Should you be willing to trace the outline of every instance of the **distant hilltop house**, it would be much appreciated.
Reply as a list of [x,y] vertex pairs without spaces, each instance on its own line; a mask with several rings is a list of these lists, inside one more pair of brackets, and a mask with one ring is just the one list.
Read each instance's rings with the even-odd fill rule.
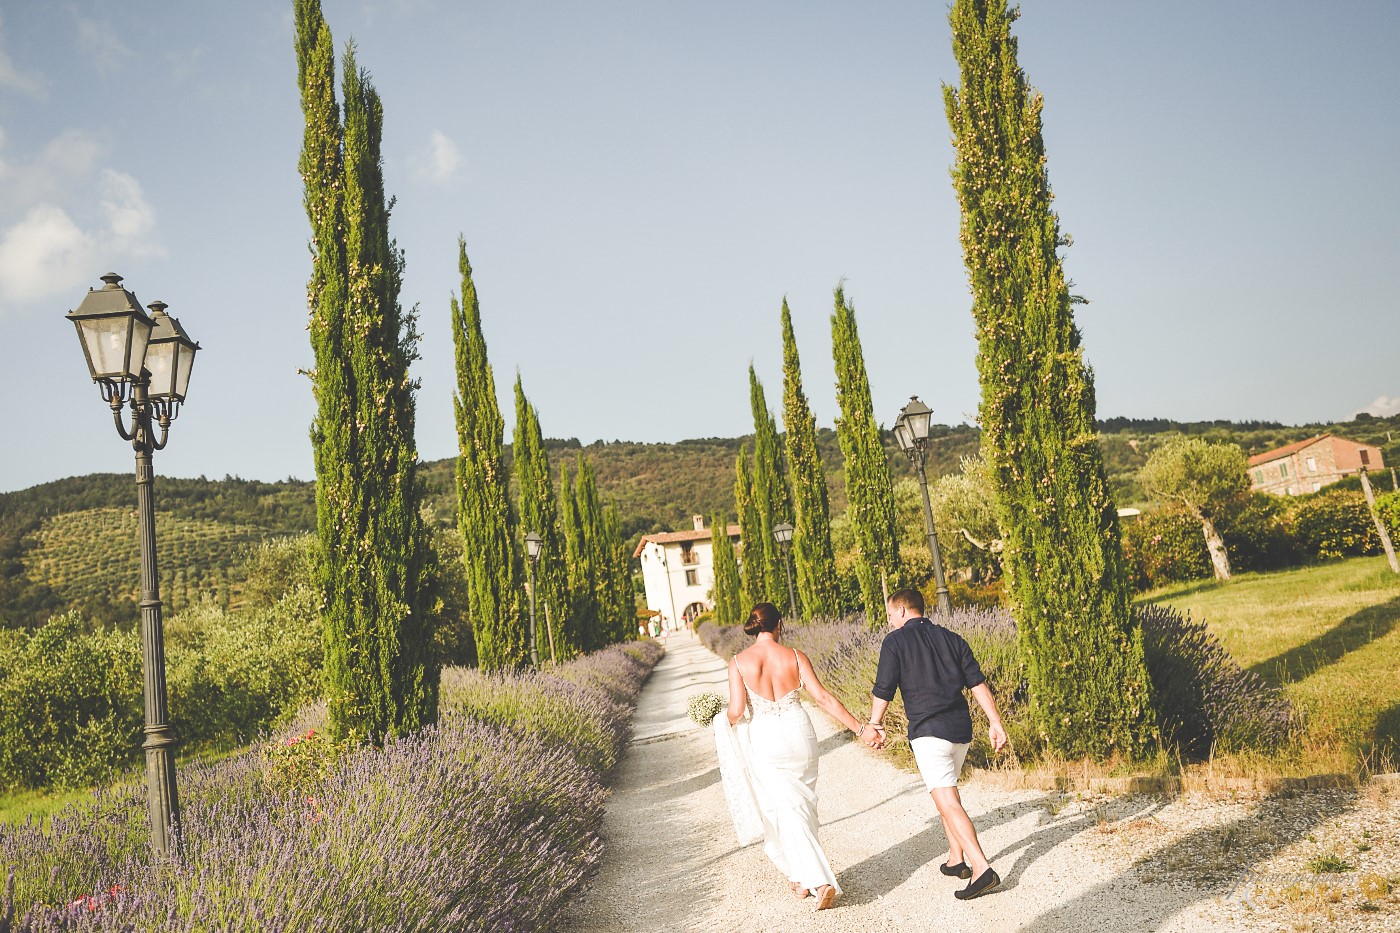
[[[694,515],[692,530],[643,535],[632,556],[641,560],[646,602],[652,613],[661,616],[663,626],[668,629],[678,628],[682,621],[688,623],[699,614],[712,608],[710,593],[714,583],[714,569],[711,530],[706,528],[703,515]],[[730,523],[727,527],[729,538],[738,540],[741,526]]]
[[1356,442],[1327,433],[1252,456],[1247,460],[1252,490],[1278,495],[1296,495],[1314,492],[1360,470],[1362,463],[1362,451],[1367,454],[1367,469],[1378,470],[1384,466],[1380,448]]

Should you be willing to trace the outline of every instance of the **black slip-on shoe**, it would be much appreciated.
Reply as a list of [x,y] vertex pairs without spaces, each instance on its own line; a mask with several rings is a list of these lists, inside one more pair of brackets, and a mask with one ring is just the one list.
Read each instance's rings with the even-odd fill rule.
[[955,865],[940,864],[940,870],[942,874],[946,876],[959,878],[965,880],[971,878],[971,869],[965,862],[961,862]]
[[975,898],[989,892],[999,885],[1001,879],[993,869],[989,868],[978,877],[969,883],[967,887],[953,893],[956,898],[965,900]]

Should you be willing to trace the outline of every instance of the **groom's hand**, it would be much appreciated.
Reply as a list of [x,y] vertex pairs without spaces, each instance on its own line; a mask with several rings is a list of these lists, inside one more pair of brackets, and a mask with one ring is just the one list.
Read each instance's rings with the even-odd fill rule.
[[1000,751],[1008,744],[1008,737],[1001,723],[998,722],[991,725],[989,731],[989,738],[995,751]]

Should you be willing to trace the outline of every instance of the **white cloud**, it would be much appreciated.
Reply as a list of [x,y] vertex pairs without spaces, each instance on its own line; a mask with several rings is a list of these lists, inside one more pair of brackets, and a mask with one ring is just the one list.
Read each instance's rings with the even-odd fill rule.
[[3,20],[0,18],[0,88],[14,90],[41,101],[47,98],[47,89],[42,75],[21,72],[3,48]]
[[109,75],[119,71],[134,54],[116,37],[114,29],[110,23],[85,17],[74,12],[78,31],[77,39],[79,47],[84,58],[92,63],[100,74]]
[[434,130],[430,135],[426,149],[414,155],[411,160],[416,175],[422,180],[436,184],[441,184],[451,180],[459,174],[463,163],[463,159],[459,150],[454,142],[439,130]]
[[1392,396],[1380,395],[1368,405],[1360,409],[1357,413],[1368,413],[1377,417],[1388,417],[1400,415],[1400,396]]
[[[0,212],[20,210],[61,197],[65,193],[88,183],[103,153],[97,139],[79,130],[68,130],[51,140],[34,159],[27,161],[0,162]],[[4,137],[0,134],[0,146],[4,146]]]
[[[0,237],[0,298],[10,307],[71,292],[126,257],[164,256],[164,250],[154,237],[156,225],[155,213],[134,177],[105,167],[98,173],[96,197],[97,208],[91,220],[81,225],[64,207],[49,201],[30,206],[18,221],[6,227]],[[90,185],[83,184],[70,193],[78,203],[94,201]]]
[[8,229],[0,240],[0,291],[7,303],[32,301],[61,290],[69,290],[91,276],[91,269],[97,253],[93,238],[82,231],[62,208],[46,204],[31,208],[19,223]]

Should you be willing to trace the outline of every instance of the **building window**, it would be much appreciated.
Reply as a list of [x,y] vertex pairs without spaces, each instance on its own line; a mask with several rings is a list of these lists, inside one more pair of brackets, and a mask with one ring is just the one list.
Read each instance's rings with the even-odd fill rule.
[[1255,477],[1258,483],[1262,484],[1264,481],[1264,473],[1262,469],[1256,471]]
[[1281,478],[1288,478],[1288,471],[1286,462],[1284,462],[1279,464]]
[[692,543],[685,543],[681,545],[681,558],[683,564],[694,564],[698,563]]
[[1315,473],[1317,470],[1316,459],[1312,457],[1308,457],[1306,462],[1309,472]]
[[1316,492],[1320,490],[1322,485],[1320,482],[1313,482],[1312,486],[1313,488],[1313,492]]
[[691,586],[698,585],[698,570],[692,569],[685,570],[685,578],[686,584]]

